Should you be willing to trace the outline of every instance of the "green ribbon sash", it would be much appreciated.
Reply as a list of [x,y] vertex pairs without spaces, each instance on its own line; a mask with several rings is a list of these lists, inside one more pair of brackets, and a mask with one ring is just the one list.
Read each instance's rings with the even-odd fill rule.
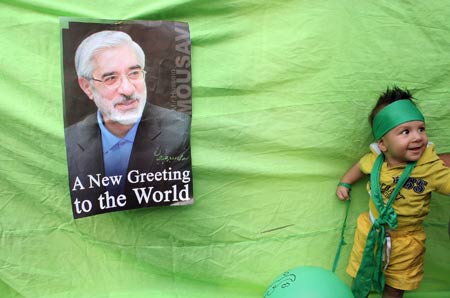
[[380,188],[380,174],[384,159],[384,155],[380,154],[377,158],[371,172],[370,181],[372,197],[374,203],[380,214],[380,215],[373,223],[368,235],[360,267],[353,283],[352,290],[355,298],[366,298],[373,287],[378,292],[382,292],[384,288],[384,273],[382,267],[384,247],[386,240],[386,225],[393,229],[397,228],[397,215],[392,207],[392,205],[400,190],[408,179],[417,162],[409,162],[405,168],[399,180],[386,205],[384,204]]

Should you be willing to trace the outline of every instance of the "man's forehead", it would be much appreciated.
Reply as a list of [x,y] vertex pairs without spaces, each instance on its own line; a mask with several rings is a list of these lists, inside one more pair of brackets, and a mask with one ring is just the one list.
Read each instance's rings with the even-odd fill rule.
[[113,47],[101,50],[95,55],[93,60],[94,64],[94,72],[118,72],[123,71],[129,69],[134,69],[141,66],[139,66],[138,58],[134,50],[131,46],[125,44],[117,47]]

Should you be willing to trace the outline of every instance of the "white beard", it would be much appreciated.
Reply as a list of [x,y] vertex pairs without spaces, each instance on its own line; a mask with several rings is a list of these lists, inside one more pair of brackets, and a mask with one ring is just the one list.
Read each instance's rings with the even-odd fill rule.
[[[103,117],[111,121],[119,123],[123,125],[128,125],[136,123],[142,115],[146,100],[147,93],[145,89],[142,94],[137,93],[133,93],[128,99],[123,96],[117,97],[110,101],[105,99],[93,88],[93,95],[94,101],[101,113]],[[134,109],[126,111],[122,111],[115,108],[115,104],[119,104],[132,99],[138,100],[139,105]]]

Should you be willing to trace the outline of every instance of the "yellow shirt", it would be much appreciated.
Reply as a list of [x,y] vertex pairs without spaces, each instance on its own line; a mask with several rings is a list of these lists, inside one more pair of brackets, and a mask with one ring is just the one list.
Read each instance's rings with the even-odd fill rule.
[[[398,230],[413,230],[420,229],[425,218],[429,214],[430,204],[431,192],[435,191],[446,195],[450,195],[450,168],[446,167],[435,152],[434,144],[430,143],[420,159],[418,161],[410,176],[397,196],[393,205],[393,207],[398,217]],[[380,188],[384,203],[388,201],[390,195],[393,191],[399,178],[404,170],[405,166],[400,166],[389,168],[386,162],[384,162],[380,174]],[[378,148],[371,146],[372,152],[367,154],[360,159],[360,170],[366,174],[370,174],[372,168],[379,153]],[[380,215],[373,201],[369,200],[369,208],[376,219]],[[367,184],[367,189],[370,196],[370,180]]]

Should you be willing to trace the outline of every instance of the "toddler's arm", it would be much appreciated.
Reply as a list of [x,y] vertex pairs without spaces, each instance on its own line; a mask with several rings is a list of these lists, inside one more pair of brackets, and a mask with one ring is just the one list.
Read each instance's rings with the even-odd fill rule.
[[442,154],[438,154],[439,158],[443,161],[444,161],[445,165],[448,167],[450,167],[450,153],[444,153]]
[[357,162],[348,170],[340,180],[340,182],[336,190],[336,194],[339,199],[342,200],[348,200],[349,198],[349,194],[351,189],[351,185],[356,182],[364,176],[364,173],[361,172],[359,162]]

